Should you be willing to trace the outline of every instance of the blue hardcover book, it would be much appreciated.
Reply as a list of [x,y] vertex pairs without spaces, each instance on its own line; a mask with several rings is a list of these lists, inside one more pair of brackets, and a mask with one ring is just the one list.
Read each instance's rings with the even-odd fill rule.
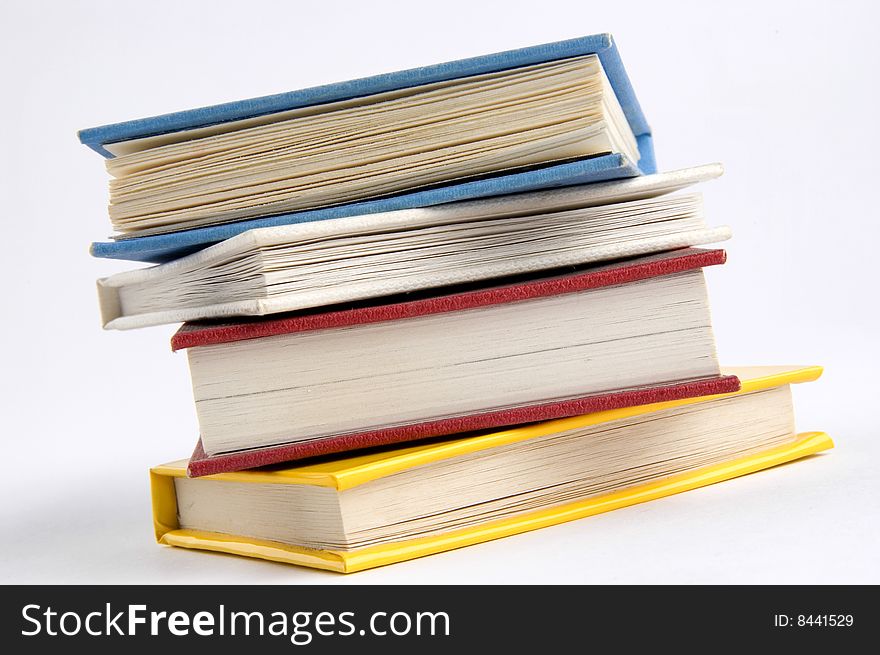
[[166,262],[252,229],[436,205],[463,200],[602,181],[656,172],[651,134],[610,34],[579,38],[350,81],[82,130],[79,134],[80,141],[109,159],[119,155],[119,162],[144,143],[172,144],[225,129],[225,124],[250,120],[259,125],[260,118],[322,105],[384,94],[394,98],[394,92],[429,85],[442,88],[444,82],[479,76],[486,76],[595,54],[637,145],[637,156],[632,157],[620,152],[585,157],[565,158],[533,166],[498,170],[467,178],[417,186],[392,193],[295,211],[272,211],[273,204],[267,203],[267,214],[164,233],[155,229],[146,236],[120,234],[114,241],[94,243],[91,249],[93,256],[147,262]]

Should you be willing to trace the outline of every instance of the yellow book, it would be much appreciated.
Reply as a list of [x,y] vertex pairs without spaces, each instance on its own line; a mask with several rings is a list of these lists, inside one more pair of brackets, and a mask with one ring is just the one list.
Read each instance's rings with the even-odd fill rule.
[[445,551],[597,514],[719,482],[797,459],[834,447],[824,432],[795,433],[789,385],[818,379],[821,367],[757,367],[726,370],[742,379],[740,392],[626,408],[474,435],[321,460],[303,465],[228,473],[194,479],[186,478],[186,460],[151,469],[153,515],[157,540],[162,544],[228,553],[348,573]]

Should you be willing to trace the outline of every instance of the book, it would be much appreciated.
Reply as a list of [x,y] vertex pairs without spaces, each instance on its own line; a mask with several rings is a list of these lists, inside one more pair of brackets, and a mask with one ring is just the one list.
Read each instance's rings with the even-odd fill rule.
[[822,372],[820,367],[756,367],[726,371],[742,379],[742,388],[734,393],[612,410],[460,438],[313,461],[296,466],[254,470],[195,479],[187,478],[185,460],[151,469],[154,529],[161,544],[235,554],[347,573],[416,558],[585,517],[690,490],[794,460],[834,447],[830,437],[820,432],[796,434],[790,384],[815,380]]
[[432,207],[252,230],[178,260],[150,268],[121,273],[97,281],[103,322],[108,329],[125,329],[167,323],[245,315],[267,315],[550,269],[715,242],[730,237],[729,228],[707,228],[703,215],[702,197],[699,193],[669,194],[694,183],[719,176],[723,168],[715,164],[637,178],[461,202]]
[[638,175],[655,171],[651,134],[610,35],[595,35],[384,75],[80,131],[79,140],[105,156],[112,176],[110,213],[119,241],[92,245],[95,256],[164,262],[253,228],[432,205],[466,199]]
[[187,351],[201,438],[189,467],[194,476],[391,443],[547,419],[636,404],[736,390],[740,381],[719,373],[702,267],[724,263],[725,251],[686,249],[593,267],[391,303],[298,313],[278,319],[221,324],[185,324],[172,339],[172,349]]

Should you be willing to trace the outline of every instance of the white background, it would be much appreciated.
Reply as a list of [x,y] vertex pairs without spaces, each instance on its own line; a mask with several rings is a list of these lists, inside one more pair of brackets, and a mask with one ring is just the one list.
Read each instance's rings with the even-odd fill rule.
[[[0,477],[0,579],[4,582],[218,583],[507,582],[788,582],[793,583],[880,582],[878,380],[877,310],[878,14],[871,3],[737,2],[721,8],[702,2],[374,2],[174,2],[7,2],[0,8],[0,191],[2,195],[2,369],[0,394],[3,468]],[[709,273],[719,351],[725,364],[818,363],[827,366],[821,381],[795,389],[799,428],[827,430],[838,446],[826,455],[697,491],[532,533],[350,576],[156,546],[151,532],[147,468],[189,454],[197,434],[184,355],[169,352],[170,326],[130,332],[101,331],[93,280],[132,265],[89,258],[87,244],[108,234],[106,175],[101,158],[77,142],[76,129],[604,31],[612,32],[653,129],[659,164],[664,170],[722,160],[727,174],[703,187],[711,223],[733,226],[729,265]]]

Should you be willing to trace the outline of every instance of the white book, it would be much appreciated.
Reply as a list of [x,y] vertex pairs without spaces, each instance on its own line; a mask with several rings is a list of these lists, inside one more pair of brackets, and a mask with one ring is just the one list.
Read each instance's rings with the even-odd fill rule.
[[720,176],[723,169],[718,163],[693,168],[623,180],[519,194],[428,207],[252,230],[193,254],[162,265],[121,273],[98,281],[103,324],[107,329],[124,329],[202,319],[267,315],[604,261],[721,241],[730,237],[729,227],[707,228],[700,193],[671,194],[690,185]]

